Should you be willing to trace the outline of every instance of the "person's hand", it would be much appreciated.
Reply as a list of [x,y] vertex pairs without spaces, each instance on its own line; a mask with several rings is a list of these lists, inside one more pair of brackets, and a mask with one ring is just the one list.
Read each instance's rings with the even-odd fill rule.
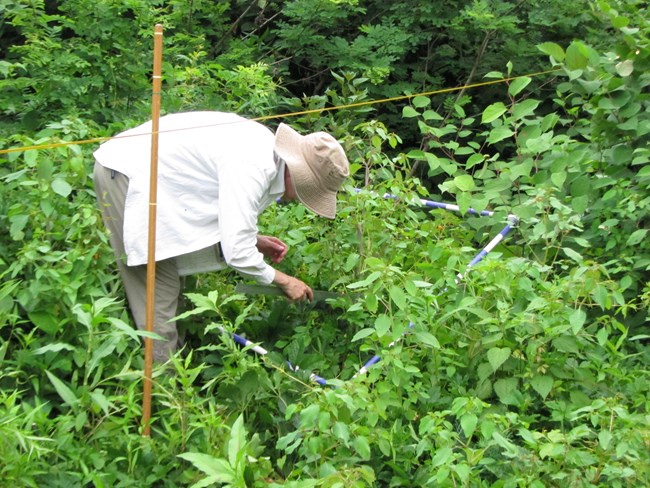
[[275,263],[280,263],[286,255],[289,247],[282,241],[274,237],[258,235],[256,247],[263,255]]
[[307,300],[312,301],[313,299],[313,292],[311,288],[299,279],[290,276],[276,270],[276,274],[273,283],[280,288],[283,292],[290,300],[295,301]]

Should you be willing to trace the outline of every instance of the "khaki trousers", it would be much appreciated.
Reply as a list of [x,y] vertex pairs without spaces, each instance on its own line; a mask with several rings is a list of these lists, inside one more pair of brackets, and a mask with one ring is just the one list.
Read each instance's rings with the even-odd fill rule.
[[[130,310],[137,327],[141,330],[145,330],[146,302],[146,265],[134,266],[127,266],[123,237],[124,209],[129,180],[124,174],[108,169],[96,162],[94,168],[94,186],[105,225],[109,232],[111,246],[114,250],[120,275],[122,280]],[[178,348],[178,335],[176,325],[171,319],[177,315],[181,285],[181,280],[178,273],[175,258],[156,262],[154,332],[164,338],[164,340],[154,340],[154,362],[165,362]],[[144,221],[141,225],[148,225]]]

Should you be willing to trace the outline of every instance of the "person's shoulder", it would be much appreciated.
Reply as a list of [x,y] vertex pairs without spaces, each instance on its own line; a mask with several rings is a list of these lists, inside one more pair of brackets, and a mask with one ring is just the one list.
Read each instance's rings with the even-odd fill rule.
[[236,114],[232,113],[215,111],[197,111],[179,112],[167,114],[160,118],[161,120],[168,121],[199,121],[203,120],[214,121],[244,121],[245,119]]
[[245,132],[268,131],[269,129],[257,122],[234,113],[214,111],[191,111],[189,112],[181,112],[169,114],[161,117],[161,126],[169,129],[186,127],[209,128],[224,130],[232,129],[239,132]]

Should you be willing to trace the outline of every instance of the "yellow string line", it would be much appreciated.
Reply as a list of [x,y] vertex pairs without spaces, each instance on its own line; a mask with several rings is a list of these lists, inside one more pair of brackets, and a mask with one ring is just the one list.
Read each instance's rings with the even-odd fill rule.
[[[359,102],[343,105],[328,107],[307,110],[276,115],[263,116],[247,120],[258,121],[262,121],[280,118],[286,118],[309,114],[327,112],[360,107],[415,98],[419,96],[428,96],[470,89],[512,81],[516,79],[528,77],[534,77],[558,71],[561,68],[556,68],[548,70],[517,76],[481,82],[457,87],[447,88],[407,95],[403,95],[389,98]],[[76,145],[80,145],[107,141],[113,139],[120,139],[124,138],[151,135],[151,133],[139,133],[137,134],[108,137],[100,137],[89,139],[74,141],[68,141],[39,145],[26,146],[6,149],[0,149],[0,155],[16,152],[21,152],[31,150],[37,150]],[[163,131],[158,133],[173,132],[184,130],[189,130],[228,124],[232,124],[233,122],[206,125]]]

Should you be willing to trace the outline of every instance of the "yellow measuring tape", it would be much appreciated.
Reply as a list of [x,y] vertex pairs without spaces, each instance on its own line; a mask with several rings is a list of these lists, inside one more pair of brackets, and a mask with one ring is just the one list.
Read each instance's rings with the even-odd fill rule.
[[[379,104],[410,99],[420,96],[428,96],[470,89],[512,81],[520,78],[542,76],[559,70],[559,67],[554,69],[517,76],[482,82],[457,87],[440,89],[431,91],[376,100],[365,101],[342,105],[274,115],[265,116],[249,119],[253,121],[262,121],[281,118],[286,118],[316,113],[328,112],[332,111]],[[0,149],[0,155],[16,152],[22,152],[30,150],[37,150],[48,149],[73,145],[80,145],[107,141],[113,139],[150,135],[145,133],[141,133],[129,136],[100,137],[89,139],[74,141],[68,141],[39,145],[26,146],[14,148]],[[207,126],[199,126],[180,129],[174,129],[173,131],[188,130],[206,127]],[[159,131],[162,133],[171,131]]]

